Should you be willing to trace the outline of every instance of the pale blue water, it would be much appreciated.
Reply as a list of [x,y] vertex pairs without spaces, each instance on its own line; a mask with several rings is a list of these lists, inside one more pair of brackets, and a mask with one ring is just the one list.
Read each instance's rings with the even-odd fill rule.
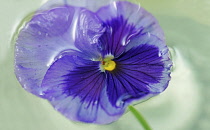
[[[136,107],[146,118],[155,130],[206,130],[210,129],[209,119],[210,120],[210,66],[210,59],[210,26],[204,23],[205,21],[210,16],[206,14],[206,19],[198,19],[190,15],[182,15],[181,11],[174,8],[182,1],[172,2],[175,6],[171,5],[170,2],[158,0],[159,5],[154,6],[151,0],[141,3],[146,7],[156,16],[165,32],[167,43],[171,49],[170,50],[173,58],[174,66],[172,74],[172,79],[168,88],[165,92],[158,96],[136,106]],[[44,130],[48,129],[53,130],[65,130],[70,129],[77,130],[81,130],[85,129],[90,130],[117,130],[115,129],[124,130],[130,129],[135,130],[140,128],[138,123],[130,112],[126,113],[120,120],[112,124],[104,126],[88,125],[71,122],[54,110],[48,102],[32,95],[24,90],[22,88],[16,79],[13,72],[14,48],[14,42],[12,42],[12,37],[22,19],[40,6],[45,1],[38,0],[33,2],[24,0],[19,1],[11,0],[6,1],[0,0],[0,13],[1,17],[0,22],[0,87],[0,130]],[[172,8],[169,11],[166,5],[168,5]],[[202,4],[206,9],[206,4]],[[191,9],[192,5],[187,9]],[[187,10],[182,13],[185,14]],[[201,4],[198,4],[199,8]],[[181,7],[179,8],[185,10]]]

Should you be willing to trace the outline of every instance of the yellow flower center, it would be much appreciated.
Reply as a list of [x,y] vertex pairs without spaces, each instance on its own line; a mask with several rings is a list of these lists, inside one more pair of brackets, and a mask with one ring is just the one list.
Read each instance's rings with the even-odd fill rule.
[[103,69],[109,71],[113,71],[116,67],[116,65],[115,61],[114,61],[109,58],[105,58],[102,62],[102,64],[101,65]]
[[114,61],[110,60],[110,61],[105,62],[104,69],[110,71],[114,70],[116,66],[116,63]]

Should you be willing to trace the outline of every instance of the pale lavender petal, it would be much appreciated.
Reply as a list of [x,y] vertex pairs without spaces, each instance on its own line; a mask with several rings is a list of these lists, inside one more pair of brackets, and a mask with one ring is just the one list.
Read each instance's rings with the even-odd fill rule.
[[69,5],[79,7],[83,7],[94,12],[96,11],[103,6],[106,5],[110,4],[112,2],[117,1],[119,0],[50,0],[46,2],[40,9],[40,10],[44,10],[49,9],[53,7],[55,7],[63,5]]
[[75,45],[79,50],[85,54],[83,57],[84,58],[91,58],[96,60],[100,59],[101,55],[100,48],[101,48],[98,43],[99,40],[98,40],[104,32],[105,30],[102,23],[94,13],[85,9],[80,11],[81,14],[79,16],[77,20],[77,25],[75,28]]
[[[87,58],[92,59],[100,57],[100,55],[95,48],[98,48],[89,41],[93,40],[97,40],[97,37],[100,36],[101,32],[96,32],[103,29],[98,25],[100,25],[99,21],[94,14],[87,10],[83,8],[76,8],[72,6],[63,6],[61,7],[57,7],[50,10],[45,11],[36,13],[33,17],[23,28],[20,32],[16,43],[15,60],[15,73],[21,84],[26,90],[38,96],[42,96],[42,91],[40,90],[40,86],[46,72],[52,63],[64,52],[75,50],[78,55],[82,55]],[[76,29],[79,29],[81,33],[86,32],[82,40]],[[94,27],[89,27],[90,22],[95,24],[99,24]],[[89,54],[82,53],[81,54],[81,50],[86,52]],[[95,38],[90,39],[92,35]],[[84,39],[86,38],[90,38],[88,40]],[[77,22],[79,18],[80,22]]]
[[75,8],[71,7],[60,7],[40,13],[35,14],[33,18],[28,22],[22,30],[21,30],[16,43],[15,60],[15,72],[17,77],[24,88],[28,91],[40,96],[42,95],[40,88],[41,82],[46,72],[49,67],[54,61],[54,60],[58,54],[65,50],[71,49],[75,48],[73,44],[72,38],[68,37],[69,33],[67,34],[69,28],[71,28],[72,21],[74,14]]

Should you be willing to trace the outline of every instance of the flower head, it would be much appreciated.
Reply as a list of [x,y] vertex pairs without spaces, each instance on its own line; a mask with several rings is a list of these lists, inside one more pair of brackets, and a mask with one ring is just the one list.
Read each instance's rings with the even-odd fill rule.
[[149,13],[140,6],[127,2],[118,1],[110,3],[109,5],[103,6],[94,11],[88,8],[73,6],[67,4],[42,11],[37,12],[29,22],[24,27],[20,32],[16,43],[15,60],[15,72],[19,81],[26,90],[40,97],[47,99],[53,106],[57,110],[71,120],[92,123],[105,124],[110,123],[118,119],[125,111],[128,105],[136,101],[142,101],[158,94],[164,91],[168,85],[170,78],[170,68],[172,63],[169,57],[168,49],[165,43],[163,31],[158,24],[157,20]]

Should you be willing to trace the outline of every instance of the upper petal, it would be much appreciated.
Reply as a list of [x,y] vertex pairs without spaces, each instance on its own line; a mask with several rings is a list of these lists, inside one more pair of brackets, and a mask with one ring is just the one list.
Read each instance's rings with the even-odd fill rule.
[[52,9],[40,12],[39,10],[33,17],[23,28],[20,32],[18,38],[16,42],[15,59],[15,72],[17,77],[21,84],[26,90],[39,96],[43,96],[40,87],[41,83],[46,72],[50,66],[62,53],[74,50],[78,52],[77,54],[87,59],[92,59],[100,57],[97,44],[93,44],[101,34],[104,29],[100,26],[101,24],[95,14],[83,8],[79,8],[71,6],[63,6],[59,7],[56,7]]
[[148,32],[152,34],[157,36],[159,38],[164,41],[164,35],[163,31],[159,25],[158,22],[154,16],[148,12],[142,7],[141,7],[138,5],[125,1],[115,1],[108,5],[101,8],[97,11],[98,16],[100,17],[102,21],[106,23],[108,21],[109,21],[114,18],[120,17],[122,16],[130,25],[134,25],[136,29],[142,28],[143,26],[143,32]]
[[77,22],[77,26],[74,27],[76,33],[75,34],[75,45],[79,50],[85,54],[83,57],[84,58],[91,58],[97,60],[101,57],[100,47],[101,48],[98,43],[98,41],[102,34],[104,33],[105,29],[102,24],[102,23],[95,13],[92,12],[85,9],[84,9],[80,11],[80,14],[78,18],[75,22]]
[[57,55],[61,52],[65,50],[71,49],[75,49],[72,38],[68,36],[70,35],[68,31],[71,27],[75,11],[75,7],[59,7],[40,13],[35,14],[32,19],[28,22],[20,32],[18,38],[16,42],[15,59],[15,72],[17,77],[24,88],[29,91],[37,95],[42,95],[40,88],[41,82],[46,72],[49,67],[54,61]]
[[96,11],[103,6],[108,4],[114,1],[119,1],[117,0],[49,0],[51,1],[47,1],[40,9],[41,10],[45,10],[50,8],[59,6],[64,5],[70,5],[79,7],[83,7],[94,12]]
[[119,1],[117,2],[113,2],[110,4],[99,9],[97,12],[98,17],[102,20],[106,29],[105,33],[102,35],[99,41],[101,45],[103,55],[112,55],[115,57],[117,57],[122,54],[125,50],[126,46],[130,44],[130,40],[134,37],[140,36],[138,35],[141,34],[149,33],[156,36],[163,41],[164,41],[164,34],[157,21],[151,14],[146,11],[141,7],[135,4],[130,3],[130,2],[123,1]]
[[117,57],[119,56],[125,51],[126,45],[127,45],[129,41],[129,37],[135,34],[137,34],[142,30],[140,29],[136,29],[134,25],[128,23],[128,21],[122,16],[117,17],[113,18],[108,21],[104,22],[104,25],[106,29],[104,33],[99,39],[99,46],[101,47],[101,51],[103,56],[110,55],[114,55],[112,56]]

